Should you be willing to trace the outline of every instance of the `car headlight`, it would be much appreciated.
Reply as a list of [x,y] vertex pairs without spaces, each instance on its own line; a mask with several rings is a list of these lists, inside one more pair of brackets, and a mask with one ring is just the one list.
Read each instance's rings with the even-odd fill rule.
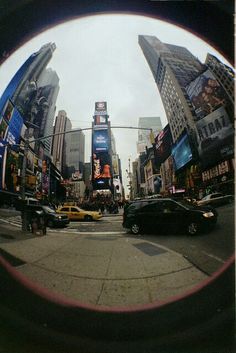
[[213,212],[207,212],[203,214],[203,217],[208,218],[213,217],[214,216]]
[[62,217],[60,216],[56,217],[59,219],[62,219]]

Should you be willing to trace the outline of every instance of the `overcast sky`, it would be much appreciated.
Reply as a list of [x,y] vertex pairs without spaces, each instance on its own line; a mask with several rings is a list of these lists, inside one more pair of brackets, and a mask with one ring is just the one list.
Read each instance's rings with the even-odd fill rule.
[[[54,42],[57,47],[48,66],[57,72],[60,80],[60,89],[57,101],[57,112],[64,109],[72,123],[73,128],[91,127],[95,101],[106,101],[111,123],[114,126],[138,126],[138,117],[159,116],[164,127],[167,123],[166,117],[158,91],[149,67],[138,44],[138,35],[154,35],[162,41],[171,44],[179,45],[188,48],[190,52],[204,62],[208,52],[216,56],[225,63],[230,65],[216,50],[200,39],[186,31],[168,23],[147,17],[134,15],[116,14],[112,15],[100,15],[85,17],[61,24],[34,37],[6,60],[0,69],[0,95],[1,95],[15,72],[32,53],[38,51],[41,46],[49,42]],[[113,129],[116,142],[117,153],[120,155],[124,178],[126,175],[125,170],[128,166],[128,159],[134,160],[137,156],[136,145],[138,130]],[[86,138],[86,161],[89,161],[91,147],[91,132],[85,132]],[[127,181],[123,180],[126,186]]]

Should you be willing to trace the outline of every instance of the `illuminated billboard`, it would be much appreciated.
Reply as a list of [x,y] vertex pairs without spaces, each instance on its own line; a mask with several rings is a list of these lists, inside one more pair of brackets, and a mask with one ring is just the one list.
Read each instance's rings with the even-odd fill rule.
[[170,129],[169,124],[156,136],[155,141],[155,162],[157,167],[159,168],[164,161],[171,155],[171,150],[173,142],[171,133]]
[[222,160],[222,158],[226,158],[233,155],[234,151],[234,129],[231,123],[227,113],[223,106],[197,122],[196,123],[197,130],[198,132],[197,136],[198,142],[198,150],[201,161],[204,167]]
[[216,79],[210,71],[211,70],[206,70],[204,73],[197,77],[194,81],[189,84],[186,88],[187,93],[193,105],[197,118],[197,120],[201,119],[214,111],[220,107],[225,106],[227,102],[227,98],[226,94],[224,90]]
[[98,153],[94,153],[93,156],[93,186],[94,190],[109,189],[111,186],[111,160],[110,155],[106,152],[102,152]]
[[95,153],[98,152],[107,152],[109,148],[108,130],[109,129],[97,129],[99,130],[94,129],[93,134],[93,150]]
[[95,115],[106,115],[107,113],[107,102],[95,102]]
[[[5,105],[4,109],[0,117],[0,189],[6,189],[7,187],[5,181],[8,165],[7,167],[7,162],[11,164],[17,165],[15,163],[11,163],[9,157],[14,155],[14,159],[16,157],[14,154],[14,145],[19,143],[21,131],[23,124],[23,119],[20,114],[14,106],[11,101],[8,100]],[[7,149],[5,146],[8,144],[12,145],[11,150],[10,148],[7,156]]]
[[188,138],[187,134],[185,134],[180,140],[179,142],[178,142],[173,146],[171,155],[172,155],[174,162],[175,170],[178,170],[188,163],[192,158],[192,153]]

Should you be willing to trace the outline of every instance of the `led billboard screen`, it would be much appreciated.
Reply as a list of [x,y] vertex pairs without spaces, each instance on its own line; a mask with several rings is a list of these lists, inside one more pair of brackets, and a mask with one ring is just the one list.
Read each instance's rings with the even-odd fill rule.
[[100,152],[107,152],[109,148],[108,131],[108,129],[99,129],[93,131],[93,150],[95,153]]
[[96,114],[101,115],[106,115],[107,113],[107,102],[96,102],[95,105],[95,116]]
[[106,152],[102,152],[98,153],[94,153],[93,156],[93,188],[96,190],[102,189],[106,189],[110,188],[111,184],[111,160],[110,155]]
[[216,79],[210,71],[206,70],[205,72],[198,77],[186,87],[187,93],[193,105],[197,118],[197,120],[201,119],[212,112],[217,109],[221,106],[226,104],[227,100],[226,95],[224,90]]
[[174,162],[175,170],[177,170],[181,168],[189,162],[192,158],[192,153],[189,142],[187,134],[185,134],[176,145],[174,145],[172,149],[172,154],[171,152]]

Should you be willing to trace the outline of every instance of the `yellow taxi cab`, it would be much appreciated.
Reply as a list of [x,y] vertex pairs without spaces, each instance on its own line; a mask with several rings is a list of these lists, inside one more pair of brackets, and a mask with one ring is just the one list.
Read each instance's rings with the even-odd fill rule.
[[65,205],[60,207],[55,211],[58,213],[62,213],[67,215],[70,220],[76,220],[91,221],[100,219],[102,217],[102,213],[97,211],[90,211],[84,210],[76,206],[73,206]]

